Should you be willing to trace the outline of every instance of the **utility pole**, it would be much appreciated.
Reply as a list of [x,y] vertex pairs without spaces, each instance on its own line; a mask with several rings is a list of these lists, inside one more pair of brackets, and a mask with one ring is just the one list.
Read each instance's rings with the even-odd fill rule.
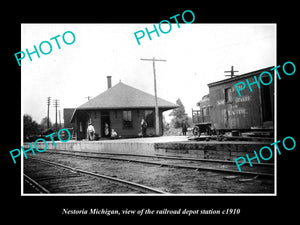
[[240,72],[238,71],[234,71],[234,67],[232,65],[231,67],[231,71],[223,71],[226,73],[230,73],[230,75],[224,75],[226,76],[230,76],[231,78],[236,76],[238,75],[234,75],[234,72]]
[[166,60],[156,59],[153,57],[153,59],[142,59],[141,57],[141,60],[150,61],[154,62],[153,63],[154,82],[155,101],[155,120],[156,134],[158,137],[159,133],[159,115],[158,108],[157,95],[156,78],[155,65],[155,61],[159,61],[166,62]]
[[84,97],[88,99],[88,101],[94,96],[86,96],[88,97]]
[[59,106],[59,101],[60,100],[56,99],[54,101],[54,106],[56,109],[56,113],[55,122],[56,132],[58,129],[57,116],[57,109]]
[[59,110],[59,129],[61,129],[61,113],[60,115],[61,110]]
[[51,97],[48,97],[47,100],[47,107],[48,105],[47,114],[47,129],[49,129],[49,123],[50,125],[49,119],[50,121],[49,114],[49,106],[51,101]]

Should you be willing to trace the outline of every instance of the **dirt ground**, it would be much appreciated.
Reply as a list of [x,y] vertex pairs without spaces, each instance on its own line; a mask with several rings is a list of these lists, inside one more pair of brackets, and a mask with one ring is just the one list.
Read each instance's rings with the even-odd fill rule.
[[[197,171],[185,169],[172,168],[128,162],[120,161],[96,159],[85,158],[65,156],[54,154],[39,154],[33,157],[49,160],[85,170],[119,178],[134,182],[162,190],[174,194],[203,194],[207,193],[214,194],[226,194],[235,193],[233,194],[245,193],[249,194],[254,193],[274,193],[274,180],[268,178],[264,179],[248,177],[245,177],[241,175],[233,176],[229,174],[201,171]],[[110,190],[103,190],[103,193],[121,193],[114,188]],[[30,161],[24,160],[24,163],[30,163]]]

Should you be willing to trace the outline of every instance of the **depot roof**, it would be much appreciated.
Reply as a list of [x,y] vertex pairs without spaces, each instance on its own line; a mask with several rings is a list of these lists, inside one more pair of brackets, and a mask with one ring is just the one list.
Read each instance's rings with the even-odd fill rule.
[[[74,112],[72,116],[72,121],[76,111],[84,110],[103,109],[125,109],[132,108],[130,109],[137,108],[155,108],[155,97],[152,95],[130,86],[120,82],[118,84],[110,88],[104,92],[95,97],[91,99],[87,102],[79,106]],[[165,100],[158,97],[158,107],[164,110],[174,109],[178,107],[178,105]]]

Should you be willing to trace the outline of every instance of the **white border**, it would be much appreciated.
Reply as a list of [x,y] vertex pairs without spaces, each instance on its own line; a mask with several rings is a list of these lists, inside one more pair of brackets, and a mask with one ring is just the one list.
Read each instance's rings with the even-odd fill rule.
[[[222,194],[214,194],[210,193],[206,194],[69,194],[65,193],[57,194],[29,194],[23,192],[24,183],[23,170],[23,164],[24,160],[23,153],[21,150],[21,175],[20,173],[21,179],[21,196],[163,196],[208,196],[265,196],[277,196],[277,154],[274,153],[274,162],[275,166],[274,171],[274,193],[252,193],[246,194],[248,193]],[[258,24],[263,26],[266,25],[270,26],[271,25],[275,26],[275,68],[277,65],[277,23],[261,23],[263,24],[257,23],[226,23],[222,24],[218,23],[202,23],[208,25],[214,25],[218,24],[222,25],[231,24],[239,24],[256,25]],[[274,131],[274,135],[275,143],[277,140],[277,76],[275,76],[275,70],[274,72],[275,81],[274,84],[275,88],[274,99],[274,125],[275,123]],[[23,94],[22,83],[22,65],[21,68],[21,146],[23,146],[23,115],[24,115],[22,98]],[[274,152],[276,152],[275,145],[274,146]],[[21,36],[22,34],[22,25],[21,27]],[[21,48],[22,50],[22,45]]]

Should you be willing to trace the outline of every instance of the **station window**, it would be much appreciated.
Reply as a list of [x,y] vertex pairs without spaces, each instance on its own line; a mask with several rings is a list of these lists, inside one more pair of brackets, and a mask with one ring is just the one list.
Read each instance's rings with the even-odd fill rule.
[[155,115],[154,110],[145,110],[145,119],[147,123],[147,127],[154,127]]
[[232,89],[230,88],[226,88],[225,91],[225,102],[227,103],[231,103],[232,101]]
[[132,118],[132,113],[129,109],[128,111],[123,111],[123,128],[131,128],[133,127]]

